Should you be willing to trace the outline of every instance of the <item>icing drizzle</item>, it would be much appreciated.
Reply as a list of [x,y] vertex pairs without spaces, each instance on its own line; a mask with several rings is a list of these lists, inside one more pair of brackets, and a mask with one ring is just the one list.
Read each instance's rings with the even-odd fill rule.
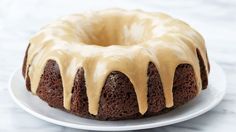
[[189,64],[193,67],[197,84],[198,94],[202,90],[199,62],[196,51],[198,49],[203,59],[207,71],[208,73],[206,50],[203,38],[193,29],[185,23],[179,20],[162,13],[149,13],[135,10],[129,11],[118,9],[110,9],[106,10],[81,14],[75,14],[64,17],[41,29],[30,41],[26,69],[28,69],[28,75],[31,81],[31,89],[32,93],[36,94],[41,75],[43,74],[45,65],[49,59],[55,60],[59,66],[62,79],[63,89],[63,102],[65,109],[70,110],[70,105],[75,74],[79,68],[84,67],[89,111],[92,115],[97,115],[98,111],[100,95],[107,77],[112,71],[119,71],[125,74],[130,80],[134,87],[137,98],[140,113],[144,114],[148,109],[147,98],[148,89],[147,82],[148,79],[147,72],[149,62],[153,62],[159,72],[163,87],[166,107],[173,107],[173,98],[172,89],[175,70],[179,64]]

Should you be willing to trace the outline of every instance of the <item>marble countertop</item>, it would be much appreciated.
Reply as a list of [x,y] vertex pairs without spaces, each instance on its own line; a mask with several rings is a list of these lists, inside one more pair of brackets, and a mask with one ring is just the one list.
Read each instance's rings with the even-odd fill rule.
[[8,93],[8,80],[13,71],[21,66],[25,50],[30,36],[51,21],[56,19],[61,16],[82,11],[96,10],[111,7],[118,7],[130,9],[141,9],[149,11],[160,11],[165,12],[173,16],[184,20],[198,30],[205,38],[209,54],[225,71],[227,78],[227,90],[226,95],[220,104],[210,111],[196,118],[180,123],[168,126],[146,130],[151,132],[156,131],[171,131],[182,132],[189,131],[193,132],[202,131],[213,131],[217,132],[226,130],[230,132],[236,131],[236,88],[236,36],[236,1],[230,0],[161,0],[157,1],[153,0],[148,0],[148,2],[144,0],[107,0],[109,1],[102,0],[98,1],[86,0],[74,0],[72,1],[64,0],[0,0],[0,131],[3,132],[23,132],[42,131],[46,132],[69,131],[79,131],[77,130],[63,127],[48,123],[34,117],[27,113],[15,104]]

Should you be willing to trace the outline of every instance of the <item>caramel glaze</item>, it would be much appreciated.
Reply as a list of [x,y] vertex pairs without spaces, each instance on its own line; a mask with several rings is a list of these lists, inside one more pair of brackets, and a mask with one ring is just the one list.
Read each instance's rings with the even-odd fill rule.
[[97,115],[98,111],[100,95],[107,77],[112,71],[119,71],[125,74],[130,80],[134,87],[137,98],[140,113],[144,114],[148,109],[147,98],[148,89],[147,82],[148,79],[147,72],[149,62],[153,63],[159,71],[163,87],[166,107],[168,108],[173,106],[173,96],[172,89],[175,70],[178,65],[183,64],[189,64],[193,67],[198,89],[198,95],[202,88],[199,62],[197,54],[198,49],[204,61],[207,74],[209,70],[204,40],[201,35],[185,23],[179,20],[162,13],[149,13],[138,10],[130,11],[119,9],[110,9],[106,10],[81,14],[75,14],[64,17],[41,29],[30,41],[30,46],[28,50],[26,66],[25,77],[29,77],[31,81],[31,90],[33,94],[36,94],[41,75],[43,74],[45,66],[48,60],[55,60],[59,66],[62,79],[63,89],[63,103],[65,109],[70,110],[73,83],[77,70],[82,67],[84,68],[89,110],[90,114]]

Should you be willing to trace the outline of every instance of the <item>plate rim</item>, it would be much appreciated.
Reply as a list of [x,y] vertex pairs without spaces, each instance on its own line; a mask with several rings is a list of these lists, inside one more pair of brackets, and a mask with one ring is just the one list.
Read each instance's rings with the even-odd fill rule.
[[[86,125],[73,123],[62,121],[48,117],[42,114],[35,112],[37,111],[32,110],[25,105],[19,100],[17,98],[14,94],[11,82],[12,83],[14,77],[17,76],[17,72],[19,72],[21,68],[17,68],[11,75],[8,81],[8,90],[15,103],[20,106],[23,110],[40,119],[47,122],[58,125],[71,128],[85,130],[107,131],[121,131],[134,130],[138,130],[152,128],[165,126],[177,123],[183,122],[201,115],[209,111],[221,102],[221,101],[224,97],[226,90],[226,78],[225,74],[223,70],[216,62],[211,60],[211,65],[214,65],[215,68],[216,66],[222,76],[221,77],[223,82],[222,83],[224,87],[222,88],[222,92],[223,92],[218,100],[211,104],[209,106],[202,109],[197,112],[187,115],[183,118],[180,117],[180,118],[169,120],[161,123],[157,122],[154,122],[147,124],[130,125],[126,126],[127,125],[121,126],[100,126]],[[103,122],[105,121],[100,121]],[[114,122],[116,121],[111,121]]]

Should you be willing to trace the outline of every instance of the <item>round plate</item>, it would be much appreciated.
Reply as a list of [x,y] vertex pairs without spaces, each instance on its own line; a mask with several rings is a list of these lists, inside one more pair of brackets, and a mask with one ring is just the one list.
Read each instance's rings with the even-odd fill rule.
[[168,113],[157,116],[147,118],[131,120],[117,121],[101,121],[89,119],[81,118],[63,111],[50,107],[43,101],[36,96],[34,96],[26,90],[25,84],[20,70],[15,71],[9,81],[9,90],[12,97],[17,104],[26,111],[34,116],[51,123],[57,124],[63,126],[80,129],[91,130],[113,131],[134,130],[150,128],[163,126],[185,121],[200,115],[208,111],[218,104],[222,99],[225,93],[226,83],[224,72],[222,70],[215,62],[211,62],[211,72],[209,76],[209,84],[207,89],[205,90],[198,96],[186,104]]

